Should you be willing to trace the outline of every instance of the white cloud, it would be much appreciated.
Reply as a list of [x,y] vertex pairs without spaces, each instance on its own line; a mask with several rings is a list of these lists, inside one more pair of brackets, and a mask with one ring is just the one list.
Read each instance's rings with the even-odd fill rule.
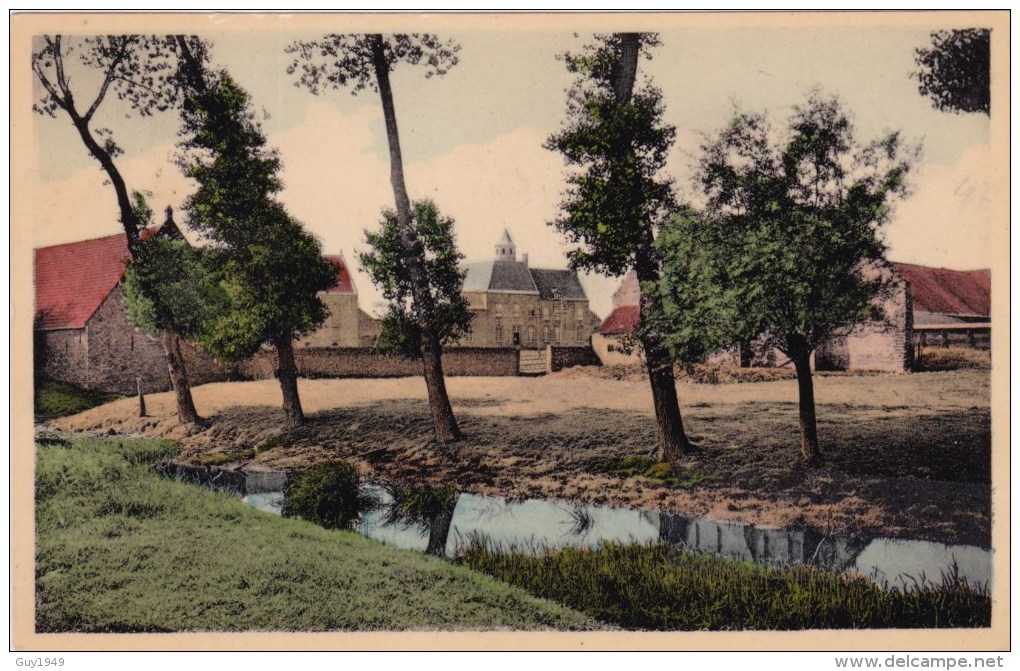
[[[75,170],[67,179],[47,181],[39,179],[31,181],[32,223],[33,247],[39,247],[114,234],[122,232],[115,192],[105,172],[95,164]],[[163,210],[168,205],[178,208],[194,187],[193,182],[184,177],[172,160],[174,145],[159,145],[139,155],[117,158],[117,165],[130,190],[143,192],[155,213],[155,222],[163,222]],[[179,223],[183,217],[177,216]]]
[[929,164],[921,166],[916,176],[912,195],[897,206],[886,232],[890,260],[961,269],[988,268],[992,262],[993,203],[997,195],[994,191],[992,172],[992,154],[988,145],[973,145],[964,152],[956,163],[951,165]]

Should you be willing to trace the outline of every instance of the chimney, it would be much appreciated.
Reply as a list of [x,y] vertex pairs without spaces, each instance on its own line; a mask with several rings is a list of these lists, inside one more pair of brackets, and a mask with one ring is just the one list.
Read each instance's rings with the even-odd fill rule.
[[526,253],[522,254],[522,262],[526,267],[528,264],[528,255],[529,254]]

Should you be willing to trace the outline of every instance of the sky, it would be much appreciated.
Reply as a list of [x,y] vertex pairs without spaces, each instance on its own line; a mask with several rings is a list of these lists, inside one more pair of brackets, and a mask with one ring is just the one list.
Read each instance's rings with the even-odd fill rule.
[[[947,18],[933,12],[910,25],[780,25],[778,21],[718,21],[698,26],[664,17],[656,22],[662,44],[638,70],[662,90],[667,122],[677,128],[677,139],[665,172],[674,179],[680,198],[698,199],[690,180],[703,134],[719,130],[737,106],[752,111],[766,111],[781,123],[814,87],[839,96],[853,115],[861,142],[893,129],[923,146],[909,198],[898,204],[885,233],[891,260],[962,269],[983,268],[992,265],[993,203],[1006,181],[990,142],[990,122],[986,115],[939,112],[916,89],[913,54]],[[458,244],[468,260],[488,259],[505,226],[535,267],[565,268],[567,243],[548,223],[556,216],[566,174],[561,156],[541,146],[564,122],[565,90],[572,80],[557,55],[578,48],[592,37],[559,18],[522,27],[509,22],[435,32],[460,44],[459,63],[445,77],[426,79],[416,67],[399,67],[393,74],[394,95],[408,189],[412,198],[432,198],[455,221]],[[378,95],[373,92],[330,91],[317,96],[294,86],[285,47],[296,39],[314,39],[319,33],[279,23],[274,30],[221,30],[216,22],[199,33],[213,42],[212,64],[226,68],[268,116],[262,123],[270,145],[278,149],[284,166],[281,199],[291,213],[320,238],[327,253],[342,252],[352,266],[365,247],[363,230],[377,226],[382,208],[393,207],[386,138]],[[31,121],[36,156],[25,182],[30,196],[33,248],[120,232],[114,193],[97,163],[88,154],[66,116],[35,116]],[[179,208],[194,187],[174,164],[180,119],[172,111],[145,118],[125,117],[126,108],[111,96],[98,112],[94,127],[108,127],[126,152],[116,160],[131,189],[144,190],[157,213],[169,205]],[[619,278],[582,276],[596,314],[607,316]],[[355,279],[362,307],[375,312],[381,299],[365,274],[356,268]],[[84,71],[71,77],[85,101],[92,82]]]

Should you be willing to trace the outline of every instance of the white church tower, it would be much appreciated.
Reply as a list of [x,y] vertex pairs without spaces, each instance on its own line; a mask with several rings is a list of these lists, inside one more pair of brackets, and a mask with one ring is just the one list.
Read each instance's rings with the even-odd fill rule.
[[516,246],[506,228],[504,228],[502,237],[495,247],[496,261],[516,261]]

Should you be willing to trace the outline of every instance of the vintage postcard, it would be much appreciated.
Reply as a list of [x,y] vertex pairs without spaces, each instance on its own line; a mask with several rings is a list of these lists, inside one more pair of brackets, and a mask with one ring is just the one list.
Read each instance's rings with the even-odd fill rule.
[[1001,651],[1009,648],[1009,14],[994,12],[781,12],[584,14],[14,14],[11,25],[11,139],[13,650],[630,650]]

